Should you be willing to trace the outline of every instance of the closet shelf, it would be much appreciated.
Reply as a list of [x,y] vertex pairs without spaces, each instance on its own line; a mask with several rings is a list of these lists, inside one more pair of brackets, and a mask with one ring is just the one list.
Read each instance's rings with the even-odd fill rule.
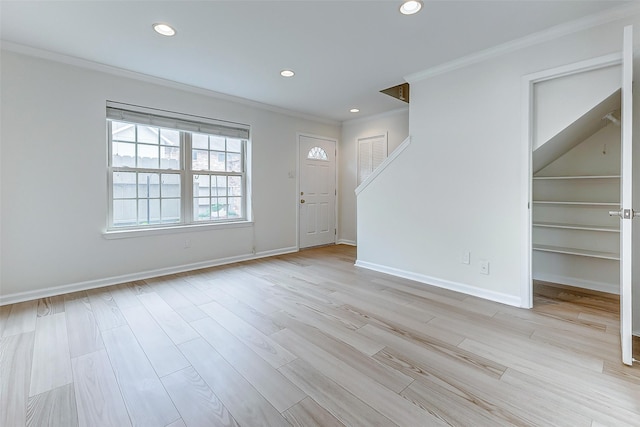
[[619,207],[621,203],[617,202],[595,202],[573,201],[533,201],[534,204],[543,205],[560,205],[581,206],[614,207]]
[[556,246],[533,244],[533,250],[535,251],[556,253],[603,259],[614,260],[620,260],[619,254],[610,252],[595,251],[589,250]]
[[589,175],[585,176],[537,176],[533,177],[533,180],[567,180],[598,179],[620,179],[620,175]]
[[592,225],[560,223],[548,222],[534,222],[533,227],[548,228],[566,229],[592,231],[620,233],[619,226]]

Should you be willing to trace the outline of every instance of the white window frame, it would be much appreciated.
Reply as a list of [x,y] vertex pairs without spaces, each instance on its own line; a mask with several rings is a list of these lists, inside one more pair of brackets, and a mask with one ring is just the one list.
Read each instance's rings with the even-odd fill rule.
[[[251,225],[250,182],[250,126],[242,124],[217,120],[119,103],[108,101],[107,106],[107,128],[108,162],[107,166],[108,206],[106,231],[102,234],[107,238],[113,238],[162,233],[187,228],[218,227],[232,228]],[[114,226],[114,205],[113,182],[114,173],[121,171],[144,173],[176,173],[176,169],[155,169],[132,167],[114,167],[112,163],[112,121],[131,123],[135,125],[154,126],[161,128],[178,130],[180,134],[180,168],[177,174],[180,176],[180,213],[181,217],[179,222],[128,226]],[[194,220],[195,204],[193,190],[193,176],[202,174],[213,176],[240,176],[242,184],[242,216],[238,218],[230,218],[203,220]],[[203,170],[192,170],[192,137],[194,133],[231,138],[241,140],[241,172]]]

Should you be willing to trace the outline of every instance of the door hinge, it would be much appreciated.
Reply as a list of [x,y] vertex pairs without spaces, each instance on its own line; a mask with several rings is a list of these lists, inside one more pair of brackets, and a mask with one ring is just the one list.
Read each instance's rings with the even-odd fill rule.
[[337,229],[334,229],[334,235],[337,235]]
[[338,189],[334,190],[334,195],[338,196],[337,195],[337,190]]

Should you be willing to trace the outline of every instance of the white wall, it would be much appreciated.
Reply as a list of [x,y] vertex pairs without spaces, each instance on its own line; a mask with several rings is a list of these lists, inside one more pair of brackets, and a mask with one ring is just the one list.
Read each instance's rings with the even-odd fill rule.
[[535,100],[534,106],[535,128],[533,144],[534,150],[545,144],[550,139],[578,119],[603,100],[620,88],[621,82],[621,66],[617,65],[540,82],[534,85],[533,95]]
[[[636,16],[531,46],[420,81],[411,81],[410,132],[413,143],[358,198],[358,261],[362,264],[513,304],[519,304],[524,266],[522,218],[527,185],[523,171],[527,166],[523,159],[521,79],[524,75],[621,51],[623,24],[640,22]],[[490,275],[479,274],[480,259],[490,261]],[[471,265],[461,264],[461,255],[464,250],[471,251]],[[636,44],[640,39],[640,24],[635,33]],[[640,289],[640,278],[636,274],[636,288]],[[640,105],[640,94],[636,93],[637,105]],[[636,129],[636,147],[640,140]]]
[[[1,113],[2,177],[1,301],[36,296],[48,288],[68,285],[91,286],[137,275],[153,274],[166,269],[253,256],[254,249],[258,255],[296,249],[296,182],[288,173],[296,170],[296,132],[304,132],[336,138],[340,136],[340,125],[300,118],[196,92],[115,75],[2,50]],[[107,157],[105,104],[108,100],[250,124],[252,135],[252,182],[255,225],[251,227],[183,232],[107,241],[102,234],[106,224],[107,200]],[[186,239],[190,240],[190,248],[184,249]]]
[[357,140],[366,137],[388,133],[388,155],[408,137],[409,127],[409,108],[402,108],[384,114],[358,119],[351,120],[343,122],[339,149],[339,225],[338,232],[339,242],[355,244],[357,239],[356,230],[356,197],[354,192],[357,185],[358,153]]

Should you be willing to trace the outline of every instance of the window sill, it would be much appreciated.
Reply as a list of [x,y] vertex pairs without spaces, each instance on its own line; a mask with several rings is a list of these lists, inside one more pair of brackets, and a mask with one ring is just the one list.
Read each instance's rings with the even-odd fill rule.
[[108,240],[121,239],[159,235],[208,231],[224,229],[243,228],[253,227],[253,221],[242,221],[238,222],[211,223],[205,224],[194,224],[141,229],[108,230],[102,233],[103,238]]

